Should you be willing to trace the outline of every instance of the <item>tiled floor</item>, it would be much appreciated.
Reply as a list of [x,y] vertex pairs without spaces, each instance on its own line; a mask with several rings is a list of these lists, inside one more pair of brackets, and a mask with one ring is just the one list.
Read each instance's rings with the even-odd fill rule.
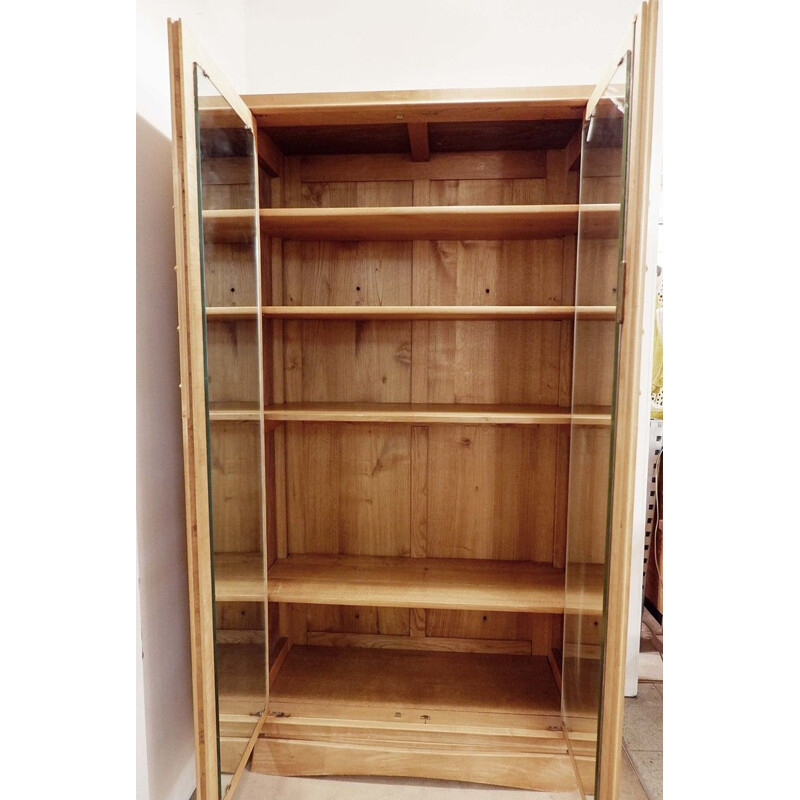
[[[640,674],[639,691],[635,698],[626,698],[623,739],[624,751],[649,800],[663,800],[663,628],[645,609],[642,627],[642,636],[640,648]],[[641,795],[631,794],[630,800],[638,800]],[[623,791],[621,800],[628,800]]]
[[[578,800],[575,794],[550,794],[454,782],[401,779],[289,778],[255,774],[248,771],[244,773],[236,793],[236,800],[263,800],[268,797],[283,800],[528,800]],[[624,724],[622,778],[620,800],[662,800],[663,744],[662,740],[663,698],[663,630],[646,610],[642,631],[640,672],[642,679],[637,697],[626,699]]]

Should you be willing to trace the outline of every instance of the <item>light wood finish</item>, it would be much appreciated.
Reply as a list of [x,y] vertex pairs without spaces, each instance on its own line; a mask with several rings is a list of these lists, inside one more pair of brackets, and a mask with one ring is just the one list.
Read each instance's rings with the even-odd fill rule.
[[258,319],[261,309],[256,306],[241,306],[239,307],[208,307],[206,310],[206,316],[208,321],[231,321],[242,320],[253,321]]
[[[439,240],[484,240],[553,238],[576,234],[578,229],[578,205],[510,205],[506,206],[419,207],[280,209],[260,209],[261,231],[269,235],[298,240],[366,241]],[[204,232],[209,241],[236,241],[252,235],[252,216],[249,211],[233,210],[204,210],[203,218]],[[619,207],[613,203],[581,207],[581,222],[584,235],[599,238],[608,238],[617,234]]]
[[619,795],[622,730],[624,707],[624,686],[629,573],[636,457],[644,275],[646,267],[649,191],[658,8],[658,0],[643,4],[635,25],[634,60],[633,64],[625,256],[627,271],[623,302],[623,324],[621,332],[616,415],[616,433],[607,608],[607,627],[604,652],[602,707],[603,720],[600,732],[598,797],[615,800]]
[[209,448],[212,455],[211,474],[211,486],[213,518],[213,539],[215,556],[224,553],[250,553],[263,552],[263,523],[261,509],[261,453],[258,422],[219,421],[210,426]]
[[616,309],[612,306],[584,306],[577,309],[571,306],[283,306],[279,307],[264,307],[263,312],[266,316],[285,319],[338,319],[355,320],[410,319],[433,320],[557,320],[570,319],[576,314],[587,320],[613,320]]
[[[276,319],[284,319],[409,320],[413,319],[430,320],[570,320],[576,315],[583,320],[613,321],[617,310],[614,306],[490,306],[333,306],[265,306],[260,309],[263,315]],[[208,320],[230,321],[251,319],[259,310],[253,307],[228,308],[216,307],[207,309]]]
[[266,703],[265,683],[265,667],[264,646],[260,644],[238,644],[217,644],[217,667],[219,707],[219,715],[249,715],[254,717],[262,712]]
[[[268,573],[268,599],[278,602],[351,605],[559,613],[564,611],[564,573],[547,564],[469,559],[400,558],[352,556],[291,555],[274,563]],[[602,584],[595,604],[602,605]]]
[[[492,180],[528,179],[544,178],[546,173],[544,152],[535,150],[510,150],[503,151],[431,153],[429,159],[421,162],[413,161],[408,155],[387,153],[365,154],[347,154],[323,156],[298,156],[290,159],[297,166],[297,178],[302,183],[316,183],[366,181],[398,181],[471,179]],[[418,202],[415,195],[414,205],[425,206],[429,202]]]
[[219,754],[215,745],[218,730],[214,698],[215,678],[214,619],[210,533],[206,427],[201,260],[201,221],[198,215],[198,175],[193,64],[202,64],[226,102],[252,130],[255,124],[248,108],[232,91],[211,60],[191,38],[178,21],[169,20],[168,27],[172,112],[173,178],[180,363],[187,543],[195,746],[197,777],[197,800],[219,800],[218,778]]
[[217,644],[257,644],[264,645],[266,642],[266,635],[263,628],[258,630],[217,629]]
[[508,714],[559,715],[559,696],[546,658],[527,656],[351,648],[293,646],[272,689],[271,704],[297,709],[296,717],[306,705],[337,703],[343,707],[354,705],[379,708],[420,709],[420,713],[438,710],[503,712]]
[[[220,768],[223,773],[232,774],[236,769],[248,744],[248,739],[246,736],[240,737],[224,736],[220,736],[219,744],[220,756]],[[216,776],[212,776],[212,780],[216,780]]]
[[410,123],[407,125],[411,152],[411,160],[415,162],[421,162],[428,161],[430,157],[430,148],[428,138],[428,124],[424,122],[419,123]]
[[593,87],[588,86],[530,88],[422,90],[398,91],[254,95],[246,95],[242,98],[261,125],[278,126],[376,124],[399,121],[403,123],[422,122],[566,119],[581,119]]
[[213,422],[238,421],[258,421],[261,414],[258,401],[229,401],[225,402],[209,402],[209,420]]
[[269,674],[269,683],[271,687],[280,671],[291,648],[291,641],[285,638],[280,638],[277,642],[274,650],[271,656]]
[[318,646],[381,648],[395,650],[416,650],[473,653],[489,653],[531,655],[531,643],[523,640],[479,639],[448,638],[429,636],[415,633],[412,629],[409,635],[320,632],[310,632],[307,637],[308,644]]
[[[205,309],[208,320],[230,321],[251,319],[260,312],[265,316],[277,319],[361,319],[488,320],[515,319],[568,320],[574,317],[586,321],[611,322],[616,317],[616,306],[599,306],[263,306],[260,310],[254,306],[231,308],[218,307]],[[587,337],[588,345],[592,346],[593,338]],[[588,350],[587,359],[595,354]],[[606,335],[602,342],[608,347]]]
[[214,560],[215,578],[215,594],[217,602],[239,601],[246,602],[263,602],[266,595],[263,571],[262,557],[260,553],[221,553],[216,555]]
[[278,176],[282,172],[283,166],[283,154],[270,136],[264,130],[258,130],[256,137],[257,154],[259,163],[265,170],[270,177]]
[[567,171],[572,171],[578,168],[581,157],[583,133],[582,128],[579,128],[570,140],[565,150],[565,167]]
[[[612,351],[617,292],[613,246],[619,224],[619,150],[596,148],[583,166],[584,206],[576,205],[581,120],[591,89],[556,89],[259,97],[257,158],[262,179],[258,218],[240,207],[250,176],[246,160],[212,153],[203,179],[214,491],[216,580],[221,763],[226,767],[256,736],[253,767],[284,774],[389,774],[462,779],[551,791],[575,791],[575,780],[560,721],[559,664],[563,613],[581,616],[583,650],[600,653],[603,592],[600,540],[604,501],[587,489],[568,511],[582,522],[577,542],[588,558],[579,579],[565,592],[567,489],[571,440],[576,468],[590,483],[609,453],[611,383],[606,361]],[[248,474],[257,456],[245,432],[259,431],[269,453],[261,468],[268,530],[255,525],[263,501]],[[260,227],[264,287],[253,304],[248,241]],[[200,722],[197,756],[208,785],[198,789],[201,800],[217,799],[203,744],[213,740]],[[573,730],[576,763],[587,787],[593,743]],[[237,122],[230,111],[208,99],[203,126]],[[583,242],[580,294],[575,297],[575,244],[580,215]],[[196,690],[195,706],[213,714],[208,686]],[[206,425],[201,403],[195,411],[198,442]],[[271,690],[260,736],[251,732]],[[184,299],[185,306],[202,321],[202,308]],[[588,379],[572,387],[573,367]],[[206,468],[193,452],[186,467]],[[255,348],[258,371],[245,365]]]
[[245,747],[238,764],[226,791],[224,796],[225,800],[233,800],[236,789],[255,745],[260,735],[262,729],[267,718],[266,709],[261,715]]
[[281,775],[359,775],[406,776],[494,784],[546,792],[575,791],[575,780],[569,756],[526,752],[488,752],[480,748],[435,748],[424,744],[425,739],[405,745],[386,743],[375,744],[322,742],[291,740],[262,739],[258,742],[253,758],[252,771]]
[[[340,422],[365,422],[404,423],[416,425],[429,424],[565,425],[573,422],[577,424],[605,426],[611,425],[610,409],[603,407],[587,407],[572,413],[567,409],[555,406],[496,404],[473,405],[461,404],[404,404],[382,403],[359,404],[349,403],[316,403],[304,404],[287,403],[264,408],[265,420],[274,421]],[[212,419],[222,419],[235,418],[236,410],[219,407],[213,412]],[[253,412],[248,409],[241,412],[248,420]]]

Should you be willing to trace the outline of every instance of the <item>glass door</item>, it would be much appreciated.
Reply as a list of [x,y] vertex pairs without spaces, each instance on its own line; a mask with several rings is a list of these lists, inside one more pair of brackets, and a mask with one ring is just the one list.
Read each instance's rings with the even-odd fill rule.
[[[580,199],[575,288],[575,314],[573,332],[572,409],[577,416],[571,426],[566,568],[566,600],[564,624],[562,714],[585,797],[594,797],[599,735],[606,610],[605,598],[613,479],[618,360],[624,284],[625,221],[631,64],[631,52],[626,50],[583,125],[580,173]],[[600,204],[615,215],[619,223],[611,228],[592,224]],[[582,310],[588,306],[614,306],[617,318],[593,319]],[[607,421],[603,424],[580,424],[580,411],[602,412]]]
[[192,664],[194,679],[196,747],[198,755],[198,800],[219,800],[229,794],[233,777],[266,707],[267,688],[265,478],[258,167],[253,116],[177,23],[170,24],[175,161],[181,367],[191,604]]

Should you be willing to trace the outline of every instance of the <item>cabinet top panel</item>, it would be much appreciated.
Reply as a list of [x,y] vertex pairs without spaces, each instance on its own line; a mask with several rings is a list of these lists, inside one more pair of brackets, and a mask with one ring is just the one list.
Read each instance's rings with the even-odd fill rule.
[[324,93],[244,95],[243,99],[262,126],[285,127],[312,125],[388,124],[422,122],[448,122],[561,120],[582,119],[586,104],[593,90],[593,86],[559,86],[555,87],[524,87],[489,89],[457,89]]

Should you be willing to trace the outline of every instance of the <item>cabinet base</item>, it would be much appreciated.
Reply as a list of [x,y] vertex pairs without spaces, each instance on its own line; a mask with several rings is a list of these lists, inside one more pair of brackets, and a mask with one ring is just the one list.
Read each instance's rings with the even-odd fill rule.
[[432,744],[426,749],[425,743],[379,744],[361,744],[262,738],[255,745],[251,765],[252,772],[285,776],[383,776],[454,780],[550,792],[577,791],[573,766],[568,753],[495,752],[457,747],[443,749]]

